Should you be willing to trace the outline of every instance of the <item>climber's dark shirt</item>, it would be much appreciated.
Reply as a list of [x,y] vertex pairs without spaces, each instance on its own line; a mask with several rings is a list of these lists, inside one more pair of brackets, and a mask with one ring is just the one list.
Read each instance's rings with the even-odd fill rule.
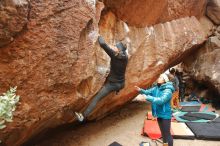
[[126,52],[127,51],[124,51],[120,50],[120,52],[117,56],[116,53],[116,52],[107,45],[102,37],[99,36],[98,41],[100,45],[110,57],[111,59],[111,63],[110,61],[111,66],[110,68],[110,72],[108,76],[107,80],[111,82],[124,82],[125,80],[125,76],[126,68],[128,61],[128,56]]

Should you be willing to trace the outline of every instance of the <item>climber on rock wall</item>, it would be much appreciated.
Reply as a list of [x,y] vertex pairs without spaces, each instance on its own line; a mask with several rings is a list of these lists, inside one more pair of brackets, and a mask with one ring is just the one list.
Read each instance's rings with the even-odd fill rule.
[[98,38],[99,45],[100,43],[101,48],[103,48],[106,53],[110,56],[111,60],[110,72],[103,87],[101,89],[95,96],[84,112],[82,113],[75,112],[76,118],[77,116],[78,121],[82,122],[94,109],[98,101],[99,101],[110,93],[114,91],[116,91],[116,93],[123,88],[124,88],[125,80],[125,74],[128,61],[128,55],[126,51],[127,47],[126,42],[126,40],[123,40],[117,43],[116,42],[116,47],[111,47],[111,48],[105,43],[104,39],[100,36]]

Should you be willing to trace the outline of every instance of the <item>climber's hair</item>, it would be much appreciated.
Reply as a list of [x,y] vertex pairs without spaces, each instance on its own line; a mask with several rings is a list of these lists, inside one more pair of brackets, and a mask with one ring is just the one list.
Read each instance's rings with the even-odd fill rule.
[[123,45],[127,50],[127,42],[125,38],[122,38],[124,39],[119,40]]

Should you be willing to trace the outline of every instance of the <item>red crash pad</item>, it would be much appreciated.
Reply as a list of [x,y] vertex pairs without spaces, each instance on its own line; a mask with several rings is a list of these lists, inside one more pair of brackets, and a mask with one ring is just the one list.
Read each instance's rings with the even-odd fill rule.
[[[161,138],[162,136],[160,131],[159,126],[156,120],[146,120],[145,119],[144,124],[142,135],[147,136],[151,139],[154,140]],[[173,136],[173,132],[171,129],[171,133]]]
[[145,120],[144,123],[143,131],[143,135],[147,135],[149,138],[154,140],[158,139],[162,137],[161,134],[158,124],[156,120]]

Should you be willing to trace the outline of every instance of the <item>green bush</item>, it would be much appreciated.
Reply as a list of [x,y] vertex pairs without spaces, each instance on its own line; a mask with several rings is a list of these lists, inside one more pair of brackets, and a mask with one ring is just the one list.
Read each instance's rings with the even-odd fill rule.
[[16,105],[19,101],[19,96],[15,94],[16,90],[17,87],[12,88],[12,86],[8,91],[1,96],[0,97],[0,129],[2,129],[6,127],[5,123],[8,122],[12,122],[13,115],[13,111],[15,111],[16,107]]

